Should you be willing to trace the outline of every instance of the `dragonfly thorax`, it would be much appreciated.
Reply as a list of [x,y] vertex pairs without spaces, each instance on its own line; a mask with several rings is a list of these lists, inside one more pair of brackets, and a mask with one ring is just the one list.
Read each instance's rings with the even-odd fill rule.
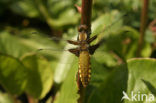
[[80,43],[79,47],[80,51],[88,51],[89,45],[88,43],[84,42],[80,42]]
[[81,43],[81,41],[86,41],[87,39],[87,34],[82,32],[82,33],[79,34],[78,39]]

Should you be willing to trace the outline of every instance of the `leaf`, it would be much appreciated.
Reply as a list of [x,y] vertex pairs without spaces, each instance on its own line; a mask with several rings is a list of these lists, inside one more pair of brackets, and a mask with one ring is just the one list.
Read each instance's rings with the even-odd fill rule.
[[145,41],[149,43],[154,43],[155,41],[153,32],[151,30],[147,29],[145,35]]
[[[125,26],[123,27],[117,32],[119,33],[113,33],[110,35],[108,37],[105,43],[103,43],[103,49],[105,46],[105,50],[111,51],[115,52],[115,53],[120,55],[126,59],[130,59],[131,58],[136,57],[137,52],[138,48],[138,47],[139,32],[138,31],[130,27]],[[148,42],[144,42],[142,51],[141,52],[141,56],[144,57],[148,57],[150,56],[152,51],[151,49],[152,49],[149,43]]]
[[[156,84],[155,80],[156,76],[156,70],[155,72],[156,66],[156,60],[154,59],[147,59],[141,58],[143,59],[132,59],[128,60],[127,65],[125,64],[123,64],[119,66],[114,68],[112,72],[107,72],[105,69],[106,75],[103,71],[103,73],[94,72],[99,74],[102,73],[105,79],[101,79],[101,80],[98,84],[100,85],[96,86],[91,83],[89,87],[87,89],[87,93],[88,91],[86,98],[85,103],[96,103],[98,100],[98,103],[122,103],[120,102],[129,103],[133,103],[131,102],[139,103],[143,103],[147,102],[145,99],[145,97],[143,101],[127,101],[129,100],[121,101],[121,100],[123,96],[123,91],[126,92],[127,90],[127,93],[130,99],[131,99],[131,94],[132,90],[133,92],[141,95],[142,94],[146,94],[148,95],[152,93],[154,97],[156,94]],[[92,76],[93,81],[94,80],[98,80],[99,79],[94,77],[96,76]],[[153,103],[156,101],[153,101],[149,103]],[[100,69],[99,71],[101,71]],[[108,73],[110,74],[107,74]]]
[[141,5],[140,1],[135,1],[127,0],[123,0],[125,6],[129,7],[129,9],[138,10],[141,6]]
[[26,69],[22,63],[17,59],[10,56],[5,55],[1,54],[0,55],[0,83],[6,90],[12,94],[16,94],[18,95],[22,93],[25,88],[27,78],[27,74]]
[[79,19],[80,15],[77,14],[75,10],[70,8],[70,9],[65,10],[60,14],[58,18],[53,21],[54,23],[52,24],[56,27],[60,27],[63,26],[71,24],[69,25],[73,24],[72,25],[77,23]]
[[[130,97],[131,95],[132,90],[134,93],[138,93],[139,92],[143,94],[147,94],[147,95],[155,92],[151,89],[151,86],[155,88],[156,88],[156,84],[155,80],[156,76],[156,60],[154,59],[150,59],[150,58],[148,59],[130,59],[128,62],[129,74],[128,78],[129,76],[128,82],[127,93]],[[137,102],[140,103],[145,103],[146,100],[145,99],[141,102]],[[131,101],[127,101],[124,103],[131,103]],[[155,101],[151,102],[153,103]]]
[[[91,86],[95,86],[98,87],[101,83],[102,82],[105,80],[112,71],[113,70],[110,66],[109,68],[105,62],[104,64],[100,62],[96,59],[93,57],[91,59],[91,79],[90,84]],[[102,55],[101,57],[103,58]],[[104,57],[105,59],[105,56]]]
[[[59,90],[56,96],[56,101],[55,99],[54,103],[77,103],[77,100],[79,96],[77,93],[78,89],[76,82],[76,75],[78,68],[78,64],[77,60],[78,58],[74,55],[70,53],[71,54],[64,52],[63,52],[61,56],[60,61],[58,61],[58,64],[56,68],[54,77],[55,82],[59,84],[60,83],[62,83],[60,91]],[[67,62],[72,62],[72,64],[62,64],[61,65],[62,61]],[[69,43],[65,48],[69,48],[70,47]]]
[[110,50],[119,54],[127,59],[134,57],[136,57],[136,53],[137,49],[138,41],[139,36],[138,35],[139,33],[134,29],[130,27],[123,27],[122,30],[117,33],[113,34],[108,37],[106,42],[105,44],[107,49],[110,51]]
[[4,93],[0,92],[0,103],[14,103],[11,97],[6,93]]
[[50,63],[44,58],[40,56],[33,54],[28,54],[23,57],[22,61],[25,66],[26,68],[27,66],[28,76],[29,74],[28,79],[28,81],[26,85],[26,89],[27,93],[36,98],[40,98],[40,99],[44,97],[51,88],[53,83],[53,69],[51,67]]
[[20,0],[17,2],[15,2],[10,6],[11,10],[18,14],[22,15],[26,17],[33,18],[37,18],[41,19],[42,16],[43,21],[47,22],[51,27],[56,28],[56,29],[61,28],[66,25],[76,24],[77,23],[80,16],[74,9],[74,7],[72,1],[66,1],[60,0],[62,1],[49,0],[45,1],[35,0]]
[[[75,61],[79,59],[73,54],[69,52],[65,51],[64,50],[60,56],[60,60],[58,62],[58,66],[57,64],[56,70],[54,76],[54,81],[59,84],[60,83],[66,78],[67,74],[71,68],[72,65],[74,65],[72,64],[77,62]],[[63,48],[66,50],[70,48],[72,47],[70,46],[72,45],[68,44]],[[73,37],[74,38],[77,36]]]
[[86,100],[86,103],[96,103],[98,100],[98,103],[120,103],[121,101],[122,95],[122,91],[126,90],[127,86],[128,73],[128,69],[127,69],[126,65],[121,65],[120,67],[114,68],[114,70],[110,73],[107,76],[103,81],[101,81],[100,85],[97,87],[92,87],[93,90],[92,91],[89,96]]
[[32,18],[37,17],[39,16],[39,12],[34,1],[35,0],[20,0],[16,2],[13,2],[11,6],[10,5],[11,10],[18,14],[28,17]]
[[56,97],[56,101],[55,99],[54,103],[77,103],[77,100],[79,97],[78,93],[77,95],[78,89],[76,81],[76,75],[78,66],[75,62],[75,64],[73,64],[68,73],[67,76],[62,85],[61,88],[60,93],[59,91],[57,96]]
[[53,20],[53,23],[54,27],[58,28],[58,27],[62,28],[62,27],[66,28],[67,25],[75,25],[77,24],[80,17],[80,14],[77,12],[76,11],[74,7],[74,5],[76,1],[70,0],[67,1],[63,0],[47,0],[47,2],[48,8],[47,8],[50,12],[50,14]]
[[[102,48],[101,46],[99,49],[99,50],[96,51],[93,56],[96,60],[96,61],[109,67],[116,66],[117,65],[117,61],[114,57],[113,54],[112,54],[105,50],[100,50],[101,47]],[[92,62],[95,64],[97,63]],[[97,66],[98,66],[98,65],[97,64]],[[95,67],[96,69],[96,66]]]
[[[20,58],[22,56],[27,53],[31,52],[35,52],[43,55],[47,57],[56,58],[54,59],[58,58],[58,57],[59,53],[48,51],[44,50],[46,51],[41,52],[37,52],[38,49],[43,48],[43,49],[52,48],[55,50],[60,49],[61,45],[57,45],[59,44],[55,42],[46,37],[46,36],[42,34],[36,35],[38,34],[34,35],[30,35],[31,32],[35,30],[36,29],[23,29],[25,30],[20,30],[18,35],[21,35],[19,36],[14,36],[12,35],[8,32],[4,31],[0,32],[1,36],[0,34],[0,50],[2,53],[10,55],[16,57]],[[58,55],[56,55],[57,53]]]
[[[92,29],[93,33],[94,36],[94,34],[104,37],[102,35],[106,34],[107,35],[112,32],[114,32],[121,28],[122,24],[123,16],[121,16],[120,12],[116,10],[111,11],[110,13],[106,13],[102,15],[99,16],[93,23]],[[100,32],[100,35],[99,34]]]
[[150,57],[152,52],[152,48],[151,44],[145,41],[143,45],[143,48],[141,52],[141,56],[144,57]]
[[60,14],[65,10],[69,8],[71,8],[71,5],[72,7],[74,3],[73,2],[75,1],[71,0],[66,1],[62,0],[57,1],[59,0],[47,0],[47,2],[48,8],[52,15],[54,15],[56,17]]
[[28,46],[23,45],[20,41],[20,39],[16,37],[11,35],[7,32],[3,31],[4,32],[0,32],[0,50],[2,53],[10,55],[15,57],[19,57],[23,55],[25,53],[31,50]]

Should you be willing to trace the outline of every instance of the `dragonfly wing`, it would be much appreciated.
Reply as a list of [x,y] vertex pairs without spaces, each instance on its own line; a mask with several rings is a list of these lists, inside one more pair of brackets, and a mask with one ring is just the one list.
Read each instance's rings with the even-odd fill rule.
[[74,56],[73,54],[68,51],[68,49],[74,48],[73,47],[73,46],[69,44],[68,44],[67,40],[72,38],[66,38],[66,39],[54,37],[50,37],[50,36],[44,34],[44,35],[38,32],[33,32],[35,33],[31,33],[30,35],[23,36],[25,35],[22,36],[24,40],[28,40],[28,41],[30,45],[30,42],[36,45],[33,45],[33,51],[38,54],[44,55],[47,59],[58,62],[58,63],[67,64],[72,64],[72,61],[68,60],[69,61],[65,61],[65,60],[60,62],[59,60],[62,56],[64,54],[68,55],[72,55]]
[[[66,42],[71,41],[71,37],[61,38],[62,37],[49,36],[48,34],[46,35],[47,34],[42,34],[38,32],[32,32],[34,33],[29,33],[31,34],[30,37],[36,39],[40,38],[44,38],[51,41],[65,41]],[[72,40],[75,41],[77,40]]]
[[[38,48],[40,49],[36,50],[36,53],[43,55],[48,59],[51,61],[55,61],[61,64],[71,64],[74,62],[71,60],[67,60],[67,62],[64,58],[61,62],[60,60],[62,57],[62,55],[65,59],[66,58],[70,56],[75,56],[73,54],[68,51],[68,49],[61,49],[47,48]],[[77,58],[76,56],[75,58]]]
[[100,43],[97,43],[97,44],[90,46],[89,49],[90,54],[93,55],[95,51],[100,45]]
[[71,48],[73,49],[68,49],[69,51],[70,52],[74,54],[78,57],[79,57],[79,48]]

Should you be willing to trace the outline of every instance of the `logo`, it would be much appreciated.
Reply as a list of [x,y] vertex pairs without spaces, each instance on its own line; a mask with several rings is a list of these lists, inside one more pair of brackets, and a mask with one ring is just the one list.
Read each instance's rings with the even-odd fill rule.
[[143,94],[139,92],[138,93],[134,93],[133,90],[130,95],[126,95],[128,94],[124,91],[123,92],[123,96],[121,100],[122,102],[122,100],[135,101],[147,101],[148,102],[156,100],[155,99],[154,95],[152,94]]

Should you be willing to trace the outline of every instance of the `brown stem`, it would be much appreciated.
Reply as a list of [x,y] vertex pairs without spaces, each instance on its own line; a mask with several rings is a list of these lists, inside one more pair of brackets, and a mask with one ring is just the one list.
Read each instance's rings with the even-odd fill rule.
[[38,101],[39,100],[35,99],[27,94],[28,102],[29,103],[38,103]]
[[82,87],[79,91],[78,93],[80,94],[80,98],[78,99],[78,103],[83,103],[84,102],[85,92],[85,88]]
[[[88,37],[90,37],[91,31],[91,18],[92,12],[91,14],[92,10],[92,0],[82,0],[81,13],[81,25],[86,25],[84,26],[85,30],[84,30],[88,35]],[[79,77],[77,81],[77,82],[79,89],[78,93],[80,94],[80,98],[78,99],[78,103],[83,103],[85,95],[85,89],[82,85]],[[79,31],[80,33],[80,30]]]
[[86,25],[88,29],[87,32],[87,33],[91,33],[91,18],[92,12],[91,14],[92,10],[92,0],[82,0],[82,6],[81,10],[82,8],[81,15],[81,25]]
[[13,101],[13,103],[20,103],[20,102],[17,98],[17,97],[9,93],[8,94],[11,98]]
[[140,35],[138,43],[137,58],[138,57],[142,56],[141,55],[141,53],[143,46],[145,33],[147,20],[148,12],[148,8],[149,0],[144,0],[143,5],[143,6],[141,14],[141,22],[140,31]]

